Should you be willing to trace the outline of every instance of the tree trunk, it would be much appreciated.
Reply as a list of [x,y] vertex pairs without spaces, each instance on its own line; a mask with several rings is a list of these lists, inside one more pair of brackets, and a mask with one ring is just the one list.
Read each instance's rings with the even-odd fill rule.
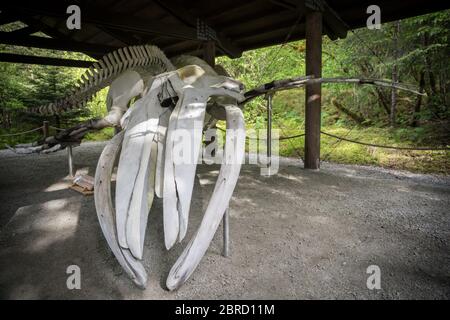
[[[387,98],[381,89],[382,88],[375,87],[374,89],[376,93],[378,100],[379,104],[385,111],[388,116],[390,115],[391,111],[390,109],[388,97]],[[369,63],[365,62],[361,64],[360,62],[359,66],[363,74],[364,75],[370,77],[374,72],[373,68]]]
[[390,98],[386,97],[381,88],[376,87],[375,90],[378,96],[379,101],[381,105],[385,111],[387,115],[390,115],[391,112],[389,104],[389,99]]
[[357,114],[346,108],[335,99],[332,99],[332,103],[336,108],[337,110],[341,111],[348,116],[357,123],[360,124],[362,124],[365,120],[363,117]]
[[[399,55],[399,44],[398,44],[400,29],[400,21],[397,21],[394,30],[393,38],[394,58],[394,63],[392,73],[392,80],[394,83],[398,83],[399,76],[398,71],[398,66],[397,62]],[[396,124],[397,94],[397,90],[394,88],[392,88],[391,95],[390,121],[390,124],[393,128]]]
[[[413,117],[411,125],[412,127],[416,127],[420,126],[420,121],[419,117],[420,115],[421,107],[423,96],[419,95],[417,98],[416,104],[414,110]],[[425,71],[421,71],[420,75],[419,86],[419,90],[421,93],[424,92],[425,84]]]
[[[432,65],[430,60],[427,54],[425,56],[425,62],[427,70],[430,88],[433,95],[437,95],[436,81],[435,76],[432,70]],[[428,33],[425,33],[423,37],[423,44],[425,49],[427,48],[430,43],[430,41]]]

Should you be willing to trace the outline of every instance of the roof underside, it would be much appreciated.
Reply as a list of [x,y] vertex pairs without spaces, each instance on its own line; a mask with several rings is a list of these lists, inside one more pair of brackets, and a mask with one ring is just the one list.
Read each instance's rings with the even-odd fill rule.
[[[21,21],[29,27],[13,33],[0,32],[0,43],[84,52],[95,58],[119,47],[140,44],[150,44],[157,45],[169,56],[185,53],[200,55],[205,34],[198,34],[198,25],[205,27],[217,44],[217,54],[238,57],[243,51],[304,38],[305,34],[305,3],[313,3],[317,1],[289,0],[198,0],[194,1],[174,0],[121,0],[71,1],[41,1],[27,2],[19,0],[7,1],[0,3],[0,24],[16,21]],[[328,0],[324,14],[324,31],[332,39],[345,37],[347,30],[364,26],[368,17],[366,10],[369,5],[374,4],[372,0]],[[428,13],[449,8],[449,2],[444,1],[420,0],[398,1],[383,0],[375,2],[381,8],[382,22],[386,22]],[[67,7],[72,4],[78,4],[81,9],[81,19],[82,25],[80,30],[68,30],[66,26]],[[29,35],[37,31],[42,31],[53,39],[38,38]]]

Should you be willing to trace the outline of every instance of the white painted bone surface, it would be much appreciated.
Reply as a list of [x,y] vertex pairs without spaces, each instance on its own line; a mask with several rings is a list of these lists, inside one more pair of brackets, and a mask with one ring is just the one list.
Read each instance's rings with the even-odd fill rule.
[[227,120],[227,131],[225,151],[224,157],[217,182],[200,226],[196,233],[172,268],[167,279],[166,284],[169,290],[175,290],[180,286],[188,279],[195,269],[204,255],[214,235],[231,198],[233,192],[236,185],[245,151],[245,131],[244,120],[242,112],[237,106],[226,106]]
[[151,166],[155,163],[150,161],[152,150],[152,143],[156,134],[160,116],[164,112],[159,103],[157,94],[163,79],[157,78],[153,83],[149,93],[143,98],[137,101],[132,108],[125,133],[123,146],[120,158],[117,176],[116,193],[117,223],[117,229],[119,237],[119,242],[122,247],[129,248],[133,255],[138,259],[142,259],[143,246],[145,233],[145,227],[149,210],[152,204],[148,202],[154,198],[147,195],[153,192],[154,184],[154,180],[149,182],[149,176],[151,172]]
[[[220,95],[228,96],[237,100],[243,97],[237,92],[239,88],[235,85],[235,91],[223,88],[224,83],[230,88],[236,83],[225,77],[219,76],[202,76],[192,86],[188,85],[184,86],[175,109],[170,117],[166,141],[163,200],[165,244],[168,250],[175,244],[177,238],[181,241],[185,236],[187,229],[190,205],[194,183],[195,173],[200,149],[202,126],[205,115],[206,103],[209,96]],[[188,161],[179,157],[179,151],[183,149],[186,143],[190,146]],[[183,135],[183,129],[188,137],[183,139]]]
[[147,274],[141,262],[134,258],[128,250],[124,249],[119,246],[116,232],[115,219],[115,212],[112,204],[111,193],[111,177],[116,158],[118,157],[121,147],[124,133],[120,132],[106,145],[99,159],[96,171],[94,186],[94,193],[95,203],[98,219],[103,233],[109,246],[117,260],[124,270],[139,287],[145,288],[147,281]]
[[179,131],[180,140],[173,142],[171,151],[183,149],[183,152],[187,152],[189,156],[174,162],[174,175],[178,198],[179,230],[178,240],[181,241],[185,236],[187,229],[190,205],[191,201],[198,158],[201,146],[203,123],[205,115],[207,98],[199,90],[191,89],[186,89],[183,94],[182,100],[182,105],[176,121],[175,130]]
[[172,150],[170,141],[173,141],[172,134],[176,126],[176,122],[181,106],[181,98],[170,116],[167,131],[165,148],[163,192],[163,216],[164,236],[166,249],[169,250],[175,243],[179,233],[179,228],[178,199],[176,188],[174,175],[173,156],[172,152],[167,150]]
[[[139,286],[144,287],[147,280],[147,276],[141,262],[148,215],[155,193],[159,196],[163,195],[165,244],[168,249],[178,240],[182,240],[186,233],[198,156],[200,151],[203,125],[208,97],[228,96],[232,105],[234,101],[243,99],[237,82],[225,77],[205,75],[201,68],[194,66],[186,66],[185,68],[158,76],[149,81],[151,88],[144,90],[144,97],[137,101],[120,120],[124,130],[120,135],[123,139],[123,146],[120,157],[116,188],[116,222],[114,218],[110,190],[100,184],[96,188],[100,192],[96,197],[96,204],[102,229],[112,250],[125,271]],[[167,287],[172,290],[179,287],[193,272],[206,251],[232,195],[239,173],[241,161],[229,162],[229,156],[243,158],[245,139],[242,113],[237,106],[226,106],[227,118],[227,138],[225,155],[216,186],[199,229],[172,269],[167,280]],[[103,167],[98,171],[103,180],[110,178],[114,161],[120,150],[116,136],[105,157],[100,159]],[[193,148],[187,149],[189,157],[187,164],[179,161],[174,154],[182,144],[171,138],[178,130],[187,133],[188,143]],[[124,100],[130,99],[133,90],[120,94],[120,86],[109,105],[118,105],[123,113]],[[178,96],[179,100],[173,112],[160,106],[160,102],[174,94]],[[230,130],[235,128],[242,129],[241,136]],[[164,83],[168,85],[163,90],[158,88]],[[109,167],[104,165],[105,161],[109,162]],[[163,92],[163,97],[157,94]]]
[[155,193],[158,198],[162,198],[163,196],[164,173],[165,151],[166,138],[168,123],[169,125],[169,120],[171,113],[168,108],[160,117],[158,128],[157,139],[157,160],[155,178]]

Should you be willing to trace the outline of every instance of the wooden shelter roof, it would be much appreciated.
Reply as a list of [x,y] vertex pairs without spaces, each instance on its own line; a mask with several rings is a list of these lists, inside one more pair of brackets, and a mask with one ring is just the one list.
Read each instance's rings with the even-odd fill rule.
[[[305,38],[305,23],[304,14],[307,6],[324,5],[324,32],[332,39],[345,37],[348,30],[364,26],[368,17],[366,10],[375,1],[369,0],[330,0],[326,1],[308,0],[200,0],[193,1],[175,0],[150,0],[42,1],[34,1],[10,0],[0,3],[0,25],[15,21],[22,21],[28,27],[12,32],[0,32],[0,43],[15,45],[82,52],[96,58],[119,47],[140,44],[153,44],[158,46],[169,56],[187,53],[196,55],[200,54],[202,41],[211,38],[217,42],[217,55],[227,55],[231,57],[239,57],[243,51],[286,42]],[[446,9],[450,7],[450,2],[431,0],[413,0],[403,1],[379,0],[375,3],[381,7],[382,22],[386,22]],[[82,25],[80,30],[68,30],[66,26],[67,7],[72,4],[78,4],[81,9],[81,17]],[[32,36],[35,31],[42,31],[52,38],[46,38]]]

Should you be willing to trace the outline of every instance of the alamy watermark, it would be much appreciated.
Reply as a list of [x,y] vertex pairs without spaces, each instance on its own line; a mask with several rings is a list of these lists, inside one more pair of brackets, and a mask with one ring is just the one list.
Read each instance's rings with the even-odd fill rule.
[[73,289],[80,290],[81,288],[81,270],[79,266],[77,265],[71,265],[67,267],[66,272],[69,276],[68,276],[66,281],[66,285],[69,290],[75,290]]
[[367,9],[366,13],[370,15],[367,20],[367,28],[370,30],[380,30],[381,28],[381,8],[377,5],[370,5]]
[[[250,129],[227,129],[226,133],[215,129],[209,129],[204,132],[204,143],[200,145],[201,137],[201,130],[193,130],[196,126],[195,124],[192,129],[179,129],[173,130],[167,138],[166,143],[167,148],[172,148],[173,162],[175,165],[220,164],[230,165],[237,164],[246,164],[257,165],[261,167],[261,175],[267,176],[277,174],[279,167],[279,129],[272,129],[272,133],[270,147],[270,152],[268,152],[267,134],[267,129],[260,130]],[[248,156],[241,152],[244,147]],[[197,128],[202,125],[198,123]]]
[[71,15],[67,18],[66,23],[66,25],[69,30],[75,30],[73,29],[80,30],[81,28],[81,10],[79,6],[75,5],[71,5],[67,7],[66,13]]
[[371,275],[367,278],[366,285],[369,290],[381,290],[381,270],[379,266],[375,265],[371,265],[367,268],[366,273]]

